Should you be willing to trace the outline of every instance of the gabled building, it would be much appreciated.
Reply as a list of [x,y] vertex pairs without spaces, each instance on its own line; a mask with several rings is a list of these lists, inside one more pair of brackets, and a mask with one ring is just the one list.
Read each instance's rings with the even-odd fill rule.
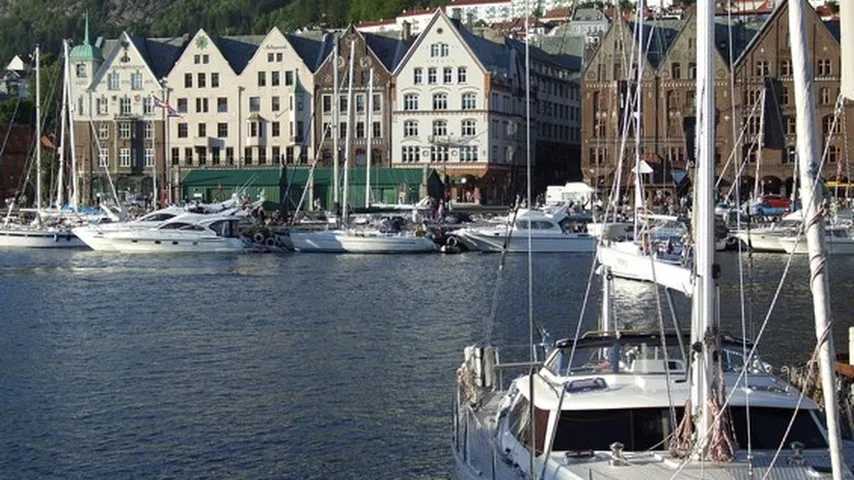
[[[452,199],[461,202],[503,203],[509,200],[513,192],[524,183],[512,184],[511,176],[525,165],[525,97],[524,44],[511,40],[499,43],[477,36],[441,11],[437,11],[395,72],[394,109],[392,122],[393,140],[392,164],[396,166],[426,165],[441,171],[450,185]],[[532,160],[539,170],[552,181],[561,181],[561,175],[567,176],[574,161],[572,150],[572,119],[577,113],[578,85],[573,81],[571,69],[554,57],[532,47],[531,66],[532,124]]]
[[124,32],[116,39],[91,41],[87,20],[83,43],[74,47],[69,54],[71,69],[71,89],[70,102],[74,118],[75,142],[82,202],[93,203],[101,196],[112,197],[113,187],[120,197],[151,197],[153,190],[153,174],[155,169],[161,176],[165,165],[164,113],[156,107],[157,99],[163,97],[164,87],[162,81],[185,45],[186,38],[143,38]]
[[[583,72],[582,101],[581,109],[583,113],[581,154],[584,179],[590,184],[602,188],[611,185],[620,154],[622,132],[627,128],[631,138],[635,138],[632,116],[627,111],[626,99],[630,97],[637,87],[638,62],[630,60],[637,58],[637,46],[634,24],[617,18],[602,39]],[[647,24],[644,33],[645,39],[653,32],[656,36],[642,62],[643,74],[641,86],[642,96],[642,122],[641,145],[644,157],[651,156],[657,148],[656,124],[661,113],[658,70],[673,42],[685,24],[681,21],[661,21],[653,28]],[[629,141],[625,158],[634,158],[634,141]],[[685,78],[690,75],[685,64]],[[679,79],[683,76],[680,65]]]
[[240,86],[240,74],[254,54],[264,37],[215,37],[200,29],[192,38],[168,74],[166,84],[168,88],[167,101],[173,113],[169,118],[168,130],[169,140],[169,181],[173,194],[173,198],[180,199],[180,179],[187,169],[215,167],[241,167],[248,164],[243,149],[246,135],[243,109],[248,109],[248,102]]
[[[352,134],[350,138],[351,166],[365,166],[368,152],[371,148],[371,162],[374,167],[388,167],[390,162],[392,142],[391,112],[394,87],[392,73],[412,44],[412,39],[405,30],[399,36],[365,33],[350,27],[336,36],[334,40],[338,46],[336,60],[333,48],[327,48],[328,54],[318,67],[315,77],[314,121],[315,138],[322,142],[320,149],[320,161],[322,166],[332,166],[334,161],[333,137],[337,131],[340,164],[343,168],[348,129]],[[353,122],[348,121],[349,58],[353,50]],[[370,125],[368,121],[368,90],[371,71],[373,72],[372,107]],[[339,88],[337,98],[334,91],[334,68],[338,69]],[[334,121],[336,100],[338,107],[338,125]],[[372,135],[370,146],[367,140]]]
[[[793,170],[796,161],[793,71],[788,34],[788,2],[783,1],[770,13],[734,15],[732,25],[727,14],[718,15],[715,28],[716,116],[716,167],[726,194],[734,180],[735,165],[742,165],[743,195],[751,193],[757,183],[765,193],[791,193]],[[646,183],[650,189],[673,189],[677,180],[688,171],[694,154],[696,86],[696,32],[694,14],[690,12],[671,41],[663,41],[664,50],[655,54],[661,60],[649,63],[653,68],[645,73],[641,135],[642,158],[655,170]],[[584,107],[582,156],[586,181],[603,189],[609,188],[614,180],[621,150],[622,119],[627,118],[621,101],[634,85],[626,74],[624,61],[615,61],[630,53],[623,47],[631,44],[632,24],[624,24],[622,46],[615,25],[606,36],[586,71],[583,89]],[[846,180],[854,127],[849,120],[854,112],[849,103],[833,128],[834,112],[840,85],[840,48],[837,22],[823,22],[813,10],[808,8],[809,42],[813,49],[816,96],[816,122],[828,153],[822,177]],[[634,129],[630,127],[627,147],[623,152],[623,187],[632,188],[629,178],[634,158]],[[741,147],[735,150],[736,140],[743,133]],[[731,96],[731,84],[736,94]]]

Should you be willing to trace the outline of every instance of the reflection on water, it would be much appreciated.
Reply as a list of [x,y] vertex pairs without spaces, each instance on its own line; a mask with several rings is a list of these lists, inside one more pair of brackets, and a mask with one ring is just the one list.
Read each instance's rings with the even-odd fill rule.
[[[450,256],[399,256],[261,255],[152,257],[107,255],[84,251],[64,252],[0,252],[0,477],[43,478],[213,477],[218,478],[444,478],[449,472],[448,428],[454,376],[464,346],[484,338],[495,285],[498,256],[473,254]],[[570,336],[575,329],[590,267],[591,256],[535,256],[535,319],[556,337]],[[763,349],[766,359],[779,363],[803,360],[814,341],[805,257],[795,261]],[[497,312],[492,339],[501,345],[527,343],[526,257],[510,256],[499,288]],[[749,290],[748,326],[759,326],[780,275],[780,256],[756,255],[747,274],[757,281]],[[654,290],[648,285],[618,282],[615,309],[621,320],[657,328]],[[725,330],[741,334],[735,255],[723,255],[721,291]],[[852,292],[854,259],[839,259],[830,264],[835,292]],[[854,300],[840,293],[833,298],[841,349]],[[599,280],[595,278],[583,329],[594,328],[599,308]],[[676,298],[682,325],[689,324],[686,300]]]

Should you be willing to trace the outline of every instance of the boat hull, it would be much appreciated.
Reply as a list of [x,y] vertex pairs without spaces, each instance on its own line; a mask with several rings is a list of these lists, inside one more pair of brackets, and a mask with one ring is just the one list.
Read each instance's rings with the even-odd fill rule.
[[148,238],[142,237],[132,238],[126,237],[108,238],[114,251],[125,253],[167,254],[172,253],[239,253],[246,250],[246,246],[242,239],[235,238],[210,237],[194,238]]
[[96,251],[116,251],[109,240],[105,238],[103,232],[94,226],[86,226],[73,229],[73,233],[90,248]]
[[51,232],[47,231],[9,230],[0,230],[0,248],[84,248],[87,246],[82,241],[71,232],[65,231]]
[[428,253],[436,250],[437,246],[430,238],[404,235],[361,235],[339,231],[321,231],[319,232],[290,232],[290,241],[292,248],[302,253],[350,253],[373,254],[415,253]]
[[734,236],[755,251],[781,253],[786,251],[780,240],[782,235],[781,232],[772,233],[752,232],[748,235],[746,231],[735,232]]
[[600,263],[609,269],[610,273],[616,277],[631,280],[649,282],[656,282],[661,285],[689,296],[693,293],[693,287],[691,270],[681,265],[667,262],[657,258],[651,261],[649,256],[641,254],[639,248],[632,242],[620,242],[601,247],[598,252],[598,258]]
[[[534,253],[591,253],[595,251],[597,240],[594,236],[586,234],[567,234],[541,235],[533,235],[530,244],[530,251]],[[501,228],[493,230],[464,230],[457,233],[458,238],[470,249],[485,252],[503,252],[507,234]],[[529,249],[529,238],[524,232],[517,232],[510,236],[506,249],[507,253],[527,253]]]

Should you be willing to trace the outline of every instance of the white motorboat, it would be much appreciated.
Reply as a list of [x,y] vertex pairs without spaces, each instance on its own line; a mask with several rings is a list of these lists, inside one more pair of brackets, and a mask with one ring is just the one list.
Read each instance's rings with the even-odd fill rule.
[[238,210],[234,208],[227,209],[216,214],[194,213],[187,213],[186,208],[172,206],[151,212],[139,218],[129,222],[99,223],[82,226],[73,229],[73,233],[92,249],[98,251],[115,251],[112,243],[104,234],[123,231],[144,230],[155,228],[170,220],[180,216],[187,220],[200,220],[213,215],[225,216],[238,214]]
[[103,232],[103,241],[109,242],[113,250],[124,253],[196,253],[241,252],[247,249],[246,242],[240,237],[238,225],[242,218],[237,216],[207,215],[200,218],[195,214],[187,214],[168,221],[155,228]]
[[293,231],[289,233],[290,245],[295,251],[306,253],[346,253],[369,254],[420,253],[434,252],[438,247],[431,238],[425,235],[414,234],[409,232],[391,232],[387,233],[374,229],[347,229],[345,230]]
[[681,252],[671,253],[654,251],[650,253],[643,252],[640,245],[631,241],[609,243],[599,247],[598,254],[598,260],[601,265],[605,266],[613,276],[624,279],[648,282],[656,282],[670,289],[690,296],[693,288],[692,273],[689,263],[689,258]]
[[472,227],[459,230],[454,233],[467,248],[485,252],[500,252],[506,249],[507,253],[528,253],[529,241],[529,224],[530,228],[531,251],[535,253],[591,253],[595,251],[597,241],[595,237],[585,232],[576,233],[566,231],[560,222],[562,214],[555,216],[534,210],[518,213],[512,225],[499,225],[484,227]]

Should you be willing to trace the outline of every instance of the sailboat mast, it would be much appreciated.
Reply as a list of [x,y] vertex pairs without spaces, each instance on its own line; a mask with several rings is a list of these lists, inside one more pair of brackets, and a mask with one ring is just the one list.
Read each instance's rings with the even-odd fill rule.
[[63,42],[64,55],[65,75],[67,80],[64,84],[64,90],[67,94],[68,102],[66,103],[68,119],[68,136],[71,165],[70,179],[71,187],[70,207],[77,212],[79,204],[79,197],[76,156],[74,132],[74,109],[71,105],[72,94],[71,85],[71,67],[69,61],[69,51],[67,40]]
[[[64,203],[64,171],[65,149],[66,121],[67,117],[68,93],[66,86],[69,80],[67,65],[67,57],[63,56],[63,70],[62,97],[60,113],[60,130],[59,141],[58,164],[57,191],[56,204],[57,208],[61,209]],[[67,42],[63,39],[63,48],[64,50]]]
[[812,291],[816,333],[819,344],[818,360],[824,402],[831,459],[834,480],[842,480],[844,468],[841,455],[841,445],[834,365],[834,349],[832,333],[829,329],[831,318],[829,280],[826,264],[826,253],[824,220],[820,212],[823,193],[817,186],[819,151],[819,140],[815,127],[816,112],[813,80],[814,76],[813,64],[808,52],[808,35],[802,0],[789,1],[789,22],[796,109],[796,123],[798,155],[800,164],[801,188],[811,279],[810,286]]
[[366,123],[367,133],[366,167],[365,208],[370,208],[371,204],[371,165],[372,161],[373,121],[373,80],[374,76],[373,67],[369,71],[369,77],[367,99],[367,119]]
[[696,353],[692,365],[691,402],[700,444],[697,451],[703,456],[708,442],[708,434],[712,420],[708,405],[711,396],[714,373],[715,346],[705,341],[708,334],[717,334],[714,267],[714,224],[713,209],[715,125],[714,116],[715,87],[714,80],[714,24],[715,4],[713,0],[697,1],[697,77],[696,81],[698,130],[695,205],[695,256],[696,277],[692,313],[691,344],[702,345],[702,351]]
[[636,23],[637,35],[637,83],[635,93],[637,99],[635,117],[635,165],[634,170],[635,174],[634,217],[634,239],[638,239],[639,210],[644,207],[644,197],[642,189],[641,172],[641,139],[642,117],[642,86],[644,66],[644,24],[645,0],[638,0],[637,5],[637,19]]
[[355,40],[350,42],[349,62],[348,85],[346,121],[347,126],[345,140],[344,170],[342,208],[342,221],[346,226],[348,223],[348,201],[349,165],[352,153],[353,123],[353,85]]
[[337,206],[340,200],[339,195],[339,188],[340,184],[339,179],[339,118],[340,101],[339,94],[339,75],[338,71],[339,67],[338,62],[339,54],[338,45],[339,39],[335,39],[333,51],[333,75],[332,116],[333,124],[332,128],[333,152],[333,203]]
[[35,127],[36,135],[36,208],[40,213],[42,205],[42,198],[41,159],[41,102],[40,79],[40,47],[36,44],[34,57],[35,63],[35,88],[36,92],[35,105],[36,123]]

